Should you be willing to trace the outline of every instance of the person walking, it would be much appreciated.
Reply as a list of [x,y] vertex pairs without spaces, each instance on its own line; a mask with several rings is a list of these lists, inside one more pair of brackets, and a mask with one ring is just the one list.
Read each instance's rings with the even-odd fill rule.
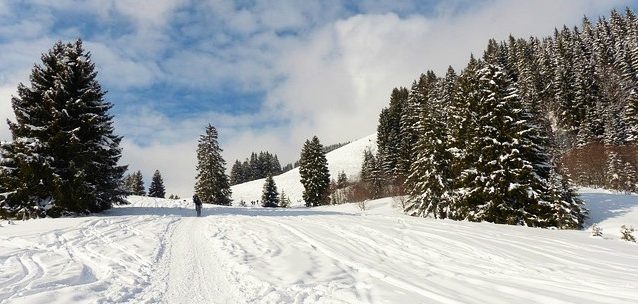
[[194,195],[193,196],[193,203],[195,204],[195,208],[197,213],[197,217],[201,217],[202,209],[202,203],[197,194],[196,194]]

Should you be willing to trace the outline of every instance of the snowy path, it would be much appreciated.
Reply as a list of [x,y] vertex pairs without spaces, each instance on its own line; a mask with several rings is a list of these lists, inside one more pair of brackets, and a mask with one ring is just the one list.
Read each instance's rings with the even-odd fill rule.
[[[362,214],[351,205],[324,208],[277,210],[223,207],[205,208],[205,217],[197,218],[187,203],[141,199],[132,206],[117,208],[103,216],[21,222],[0,227],[0,303],[341,303],[632,303],[638,298],[638,246],[617,240],[613,235],[603,239],[590,237],[586,231],[560,231],[488,224],[419,219],[398,215],[391,209],[389,200],[371,203],[371,210]],[[631,224],[638,211],[638,197],[625,197],[623,203],[627,210],[614,220]],[[613,195],[605,195],[605,199],[616,200]]]
[[206,236],[206,222],[198,218],[183,218],[178,224],[172,234],[169,253],[160,263],[160,267],[168,266],[167,289],[164,300],[168,303],[241,303],[240,296],[231,293],[232,286],[225,277],[224,269],[215,255],[215,248]]

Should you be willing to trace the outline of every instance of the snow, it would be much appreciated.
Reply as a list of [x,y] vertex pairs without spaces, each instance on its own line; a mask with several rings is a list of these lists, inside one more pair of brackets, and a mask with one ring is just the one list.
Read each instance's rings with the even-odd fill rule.
[[[191,201],[162,199],[134,196],[129,197],[130,205],[119,206],[101,214],[77,218],[43,219],[0,224],[0,303],[232,303],[629,303],[638,300],[638,244],[620,240],[620,225],[631,225],[638,229],[638,195],[625,195],[605,190],[582,188],[580,192],[591,214],[583,231],[558,230],[408,217],[401,212],[401,198],[388,198],[366,202],[364,210],[357,204],[303,208],[277,209],[204,205],[204,217],[197,218]],[[365,148],[376,149],[374,134],[326,154],[332,178],[343,170],[351,180],[358,177]],[[274,178],[279,191],[283,189],[295,205],[302,205],[298,168]],[[234,203],[260,199],[264,180],[233,186]],[[603,229],[603,237],[592,237],[590,231],[594,223]]]
[[634,194],[628,195],[620,195],[616,192],[603,189],[581,188],[579,191],[581,198],[588,202],[586,206],[590,213],[590,217],[585,223],[586,229],[591,230],[591,226],[595,223],[603,230],[603,237],[607,239],[616,239],[621,236],[620,229],[621,225],[629,225],[638,228],[638,204],[635,203],[638,201],[638,195]]
[[[364,151],[369,148],[376,153],[376,133],[345,145],[340,148],[326,154],[331,179],[336,179],[340,171],[345,172],[349,180],[358,179],[362,164]],[[283,190],[290,200],[292,206],[303,206],[302,198],[304,189],[300,181],[301,178],[298,167],[279,175],[273,177],[279,193]],[[250,205],[251,201],[261,200],[262,190],[266,179],[261,179],[231,186],[233,203],[236,207],[242,200]]]
[[629,303],[638,300],[638,245],[620,240],[617,235],[621,224],[638,226],[638,197],[590,189],[580,189],[593,215],[588,224],[596,223],[604,229],[602,238],[590,236],[589,230],[576,231],[539,229],[525,227],[417,218],[403,215],[398,207],[400,198],[389,198],[366,202],[366,211],[361,211],[357,204],[304,208],[278,209],[205,206],[203,218],[197,218],[191,201],[129,197],[131,204],[117,207],[102,214],[78,218],[43,219],[3,224],[0,228],[0,303],[455,303]]

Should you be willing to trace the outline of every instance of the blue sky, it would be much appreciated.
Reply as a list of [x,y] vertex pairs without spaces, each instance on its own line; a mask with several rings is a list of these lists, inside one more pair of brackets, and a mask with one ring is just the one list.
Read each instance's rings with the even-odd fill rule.
[[[96,63],[102,85],[108,92],[107,99],[115,104],[116,131],[125,137],[122,161],[149,177],[156,168],[162,171],[170,193],[189,195],[192,191],[197,136],[209,122],[218,127],[227,162],[245,158],[253,151],[268,150],[278,154],[285,163],[296,159],[303,141],[315,134],[326,144],[358,139],[375,131],[379,110],[385,106],[392,87],[406,86],[428,68],[442,73],[449,64],[459,70],[472,52],[480,54],[489,38],[505,39],[509,33],[522,37],[550,34],[555,26],[578,24],[584,14],[594,19],[614,8],[635,7],[637,1],[552,0],[530,1],[491,0],[413,1],[322,1],[114,0],[44,0],[24,1],[0,0],[0,119],[12,118],[9,101],[19,82],[27,81],[31,67],[55,41],[82,38]],[[9,139],[8,127],[0,125],[0,139]]]

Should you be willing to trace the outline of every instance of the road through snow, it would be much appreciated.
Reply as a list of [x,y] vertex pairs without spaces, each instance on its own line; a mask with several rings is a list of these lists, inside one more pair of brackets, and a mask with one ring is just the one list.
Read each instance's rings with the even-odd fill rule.
[[[278,209],[219,207],[204,208],[205,216],[197,219],[188,202],[132,197],[133,205],[119,207],[100,216],[29,221],[0,227],[0,303],[354,303],[631,303],[638,299],[638,245],[618,240],[610,230],[605,238],[593,238],[585,231],[563,231],[489,224],[413,218],[398,214],[390,199],[369,203],[369,210],[361,213],[353,204],[320,208]],[[623,213],[599,212],[613,217],[615,221],[632,224],[638,209],[638,197],[622,196]],[[618,200],[614,194],[600,194],[601,202]]]

